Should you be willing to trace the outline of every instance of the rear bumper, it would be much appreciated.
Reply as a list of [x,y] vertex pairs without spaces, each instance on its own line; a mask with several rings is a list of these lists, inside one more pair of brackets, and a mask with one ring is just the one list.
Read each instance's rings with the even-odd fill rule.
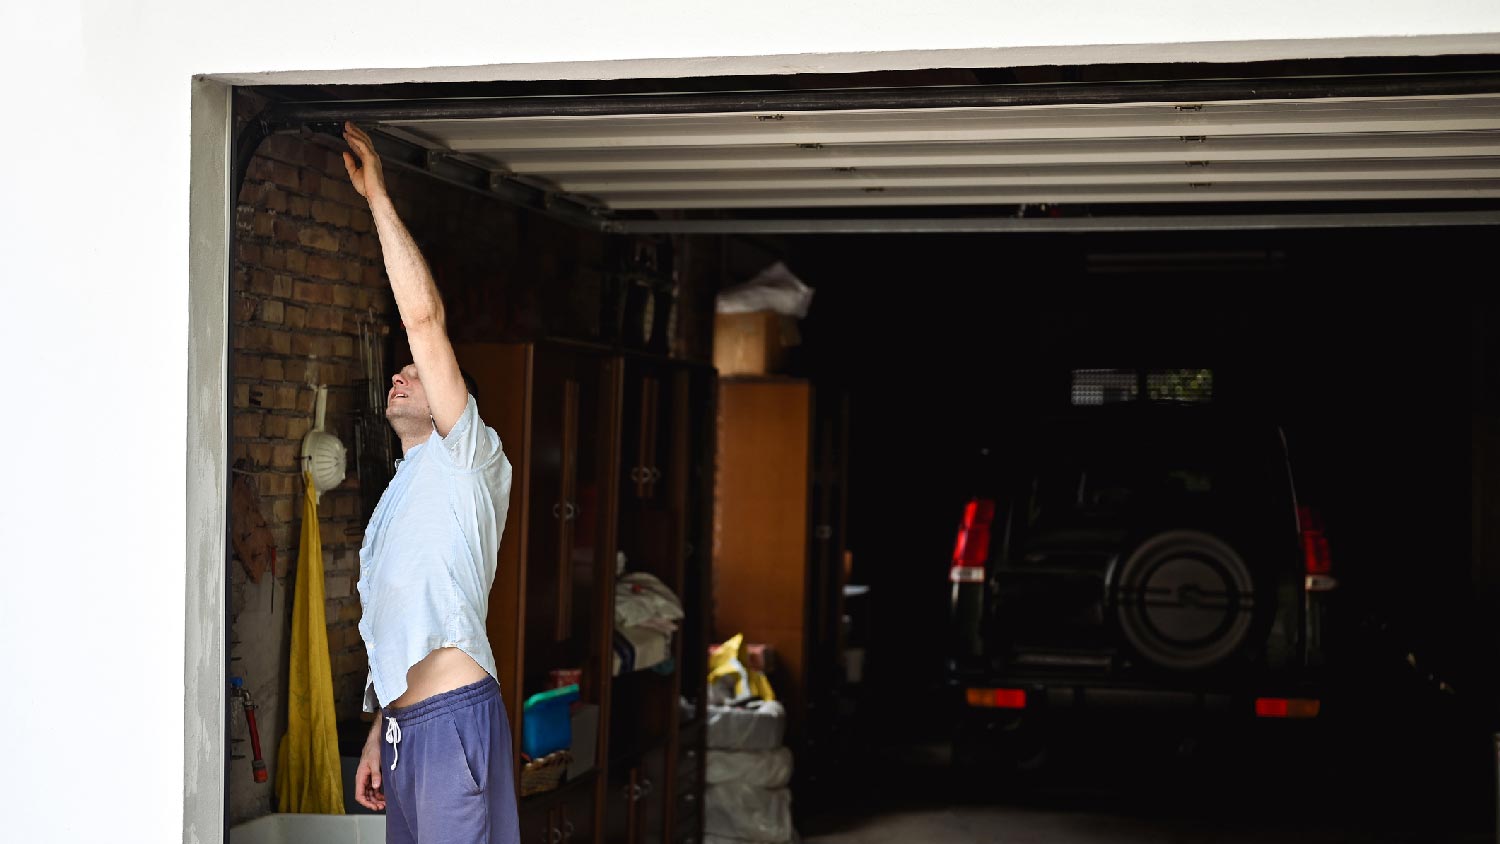
[[[958,706],[977,714],[999,717],[1015,717],[1030,714],[1077,712],[1165,713],[1249,721],[1282,718],[1305,720],[1316,717],[1324,694],[1318,684],[1304,680],[1293,681],[1268,679],[1235,688],[1187,688],[1086,678],[949,675]],[[1024,707],[999,710],[970,704],[970,689],[1024,690]],[[1302,702],[1285,707],[1277,701],[1318,702],[1310,707]]]

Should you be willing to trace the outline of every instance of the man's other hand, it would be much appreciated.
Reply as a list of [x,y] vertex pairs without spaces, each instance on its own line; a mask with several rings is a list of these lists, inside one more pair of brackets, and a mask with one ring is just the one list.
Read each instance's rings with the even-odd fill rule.
[[380,755],[380,746],[377,740],[367,741],[362,751],[355,775],[354,793],[356,801],[361,805],[375,811],[382,811],[387,807],[382,785],[382,775]]

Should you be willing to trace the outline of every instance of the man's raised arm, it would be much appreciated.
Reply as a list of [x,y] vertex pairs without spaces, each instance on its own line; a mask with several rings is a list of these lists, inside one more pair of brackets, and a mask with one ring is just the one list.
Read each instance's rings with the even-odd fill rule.
[[467,402],[467,390],[446,330],[443,304],[429,269],[412,237],[399,218],[387,193],[381,163],[369,136],[351,122],[346,122],[344,137],[354,154],[344,153],[343,158],[354,188],[369,204],[381,245],[387,271],[400,317],[405,326],[418,375],[427,396],[434,423],[440,435],[446,437],[464,412]]

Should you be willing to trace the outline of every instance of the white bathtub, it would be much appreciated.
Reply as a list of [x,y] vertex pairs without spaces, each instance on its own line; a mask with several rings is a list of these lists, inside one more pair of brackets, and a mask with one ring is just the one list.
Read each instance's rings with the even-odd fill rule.
[[385,844],[385,816],[381,815],[270,814],[232,827],[229,832],[229,844]]

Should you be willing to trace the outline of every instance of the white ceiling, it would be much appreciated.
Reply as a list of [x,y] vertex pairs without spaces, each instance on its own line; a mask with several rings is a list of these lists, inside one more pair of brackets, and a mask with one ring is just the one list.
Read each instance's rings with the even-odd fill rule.
[[1058,204],[1500,198],[1500,94],[1410,97],[967,108],[390,121],[384,125],[487,168],[544,181],[567,193],[613,210],[644,210]]

